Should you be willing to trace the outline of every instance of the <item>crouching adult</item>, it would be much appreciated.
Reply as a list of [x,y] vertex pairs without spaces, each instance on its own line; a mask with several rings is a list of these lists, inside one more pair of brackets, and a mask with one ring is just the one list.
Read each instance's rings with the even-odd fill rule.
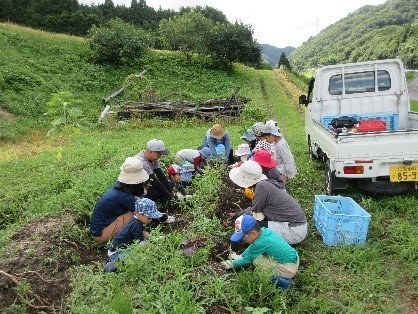
[[285,239],[290,244],[296,244],[302,242],[305,238],[307,234],[307,219],[299,203],[285,191],[281,187],[276,180],[269,179],[263,174],[261,166],[252,159],[243,163],[240,167],[231,169],[229,176],[232,181],[239,186],[245,188],[252,187],[254,194],[254,198],[252,202],[252,206],[243,211],[241,214],[263,214],[258,216],[260,220],[260,226],[267,227]]
[[169,207],[172,205],[170,201],[174,200],[173,199],[173,191],[168,179],[165,175],[159,163],[159,159],[164,155],[168,155],[168,151],[165,146],[162,140],[153,139],[147,142],[146,149],[138,153],[135,157],[139,159],[142,163],[146,172],[149,176],[149,180],[147,182],[147,197],[155,202],[159,201],[163,204]]
[[144,195],[144,187],[143,183],[150,178],[143,168],[141,161],[134,157],[127,157],[123,164],[117,182],[110,188],[104,194],[97,203],[93,212],[90,223],[90,231],[95,241],[101,243],[106,242],[122,229],[133,216],[135,209],[135,201]]

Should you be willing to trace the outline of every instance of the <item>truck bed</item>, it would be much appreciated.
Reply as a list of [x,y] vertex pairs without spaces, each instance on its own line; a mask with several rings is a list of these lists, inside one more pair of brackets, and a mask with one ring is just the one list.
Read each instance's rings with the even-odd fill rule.
[[333,156],[337,160],[344,160],[351,159],[355,160],[362,159],[383,159],[388,160],[401,161],[405,158],[412,158],[418,162],[418,129],[410,130],[403,130],[376,132],[371,132],[340,134],[336,134],[331,130],[324,128],[321,124],[314,122],[314,129],[318,134],[311,134],[313,143],[318,135],[323,139],[327,139],[321,144],[321,149],[329,156]]

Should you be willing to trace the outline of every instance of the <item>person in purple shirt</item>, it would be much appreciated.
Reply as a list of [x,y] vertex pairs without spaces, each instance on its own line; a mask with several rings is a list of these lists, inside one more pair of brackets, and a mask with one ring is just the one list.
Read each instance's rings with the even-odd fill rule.
[[254,192],[254,198],[252,202],[252,206],[244,210],[240,214],[255,214],[255,217],[259,220],[262,227],[267,227],[285,239],[290,244],[297,244],[303,241],[307,235],[307,219],[298,201],[281,188],[276,180],[269,179],[262,171],[261,166],[256,162],[252,160],[248,160],[239,167],[230,170],[229,176],[232,181],[239,186],[245,188],[252,188]]

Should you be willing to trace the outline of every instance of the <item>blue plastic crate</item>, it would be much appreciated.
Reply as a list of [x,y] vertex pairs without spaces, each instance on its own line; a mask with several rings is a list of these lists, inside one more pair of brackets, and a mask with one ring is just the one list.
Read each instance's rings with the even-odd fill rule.
[[350,244],[364,244],[366,240],[371,215],[368,213],[351,198],[339,196],[315,195],[314,214],[314,222],[317,229],[323,238],[323,242],[327,245]]
[[331,121],[335,118],[341,117],[342,116],[346,116],[353,117],[360,121],[363,120],[369,120],[373,119],[385,121],[386,123],[386,127],[388,131],[397,130],[398,130],[398,114],[393,112],[389,112],[391,113],[382,113],[364,114],[358,115],[360,114],[353,114],[335,115],[325,116],[321,118],[321,124],[325,127],[330,129],[334,128],[331,125]]

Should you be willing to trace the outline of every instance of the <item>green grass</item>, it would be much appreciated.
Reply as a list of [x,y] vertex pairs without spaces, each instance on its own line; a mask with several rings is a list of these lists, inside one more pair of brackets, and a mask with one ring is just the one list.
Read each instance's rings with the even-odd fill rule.
[[418,100],[411,100],[410,103],[410,110],[413,111],[418,112]]
[[[90,265],[77,268],[73,273],[72,292],[68,300],[68,310],[75,313],[140,311],[149,313],[172,312],[177,313],[206,312],[218,303],[232,312],[244,312],[244,307],[268,308],[275,312],[294,313],[381,313],[405,313],[415,308],[418,295],[417,239],[418,233],[417,191],[401,196],[367,196],[350,187],[347,193],[372,215],[367,241],[364,246],[325,246],[315,231],[312,220],[314,195],[324,193],[324,169],[320,163],[308,159],[304,130],[302,108],[289,99],[282,86],[276,80],[273,71],[258,71],[237,65],[235,74],[206,70],[196,65],[186,68],[178,56],[163,52],[156,52],[142,62],[149,65],[149,78],[162,94],[177,91],[197,99],[229,94],[236,85],[242,86],[242,95],[252,98],[250,108],[260,108],[267,118],[277,120],[296,159],[299,174],[287,185],[288,192],[300,202],[309,219],[309,236],[297,247],[302,262],[292,289],[286,292],[274,289],[262,273],[246,270],[238,273],[215,270],[207,265],[209,250],[226,231],[219,227],[219,221],[211,216],[217,201],[217,190],[221,188],[218,169],[208,170],[206,175],[196,181],[196,193],[193,202],[185,208],[192,225],[183,233],[173,232],[145,247],[134,245],[119,274],[103,274],[101,265]],[[0,249],[10,242],[13,234],[23,225],[37,218],[60,214],[64,212],[79,216],[90,214],[97,199],[114,181],[124,159],[143,149],[147,140],[156,137],[164,140],[172,153],[162,161],[165,166],[171,163],[177,150],[198,145],[209,125],[195,120],[170,121],[154,119],[150,121],[118,124],[109,129],[93,127],[76,131],[69,130],[47,139],[33,135],[23,142],[2,144],[0,154],[1,183],[0,188]],[[47,49],[48,41],[58,54],[43,66],[50,69],[49,80],[40,80],[42,87],[24,85],[19,101],[11,101],[19,92],[7,90],[1,97],[2,107],[24,118],[13,123],[17,125],[25,124],[26,108],[40,117],[42,110],[36,106],[36,95],[46,100],[50,92],[70,89],[70,85],[91,84],[78,93],[78,88],[71,89],[80,99],[92,101],[83,105],[86,110],[91,106],[92,117],[96,117],[102,106],[98,100],[116,88],[133,69],[117,69],[89,64],[87,60],[80,61],[80,57],[65,59],[70,55],[87,54],[84,43],[77,38],[40,33],[1,24],[0,29],[9,39],[15,32],[20,40],[24,33],[30,47],[26,60],[40,49]],[[180,245],[183,240],[196,235],[203,236],[207,244],[195,257],[187,258],[181,254]],[[234,147],[239,144],[241,131],[253,123],[249,117],[238,123],[224,123],[231,134]],[[0,69],[11,68],[11,59],[1,50]],[[25,68],[21,47],[13,56],[18,68]],[[71,79],[61,86],[58,82],[64,80],[70,68],[75,69]],[[34,75],[29,61],[26,76]],[[93,69],[97,76],[84,78]],[[48,88],[48,84],[59,85],[57,90]],[[8,106],[4,107],[4,99],[8,100]]]
[[[142,59],[133,64],[117,68],[107,65],[91,64],[87,42],[81,38],[37,31],[5,23],[0,23],[0,91],[0,108],[17,118],[8,120],[0,113],[0,141],[17,140],[24,134],[36,128],[47,129],[49,122],[42,116],[46,111],[46,104],[53,93],[68,91],[72,93],[73,98],[80,101],[79,109],[83,110],[85,120],[95,123],[103,107],[101,100],[124,85],[128,76],[147,70],[145,78],[129,88],[118,99],[122,100],[132,96],[131,100],[137,100],[139,96],[135,92],[146,90],[155,93],[158,99],[186,99],[195,101],[213,98],[230,97],[235,88],[240,86],[239,96],[252,97],[254,89],[258,84],[254,70],[238,65],[233,73],[208,69],[195,60],[192,64],[187,64],[182,53],[168,53],[164,51],[151,51]],[[258,101],[254,98],[253,105]]]
[[407,71],[406,74],[407,83],[409,83],[417,76],[417,72],[415,71]]

